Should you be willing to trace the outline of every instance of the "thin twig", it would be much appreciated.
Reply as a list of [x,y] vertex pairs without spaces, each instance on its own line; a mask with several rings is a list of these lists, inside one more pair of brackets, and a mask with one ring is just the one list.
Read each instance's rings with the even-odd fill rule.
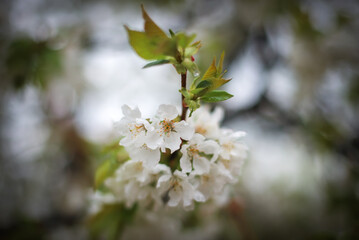
[[[186,115],[188,108],[188,107],[185,102],[184,99],[183,93],[182,95],[182,109],[181,120],[185,120],[186,119]],[[181,89],[186,88],[187,72],[186,72],[182,74],[181,75]]]

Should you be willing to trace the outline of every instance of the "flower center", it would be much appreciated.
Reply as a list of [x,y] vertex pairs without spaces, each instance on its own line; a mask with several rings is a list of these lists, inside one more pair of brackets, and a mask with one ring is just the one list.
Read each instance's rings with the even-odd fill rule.
[[169,135],[173,130],[174,132],[174,121],[172,120],[165,119],[160,122],[160,123],[162,127],[160,128],[162,128],[162,132],[166,134],[167,135]]
[[202,126],[196,126],[195,131],[196,132],[201,134],[204,135],[207,133],[207,129]]
[[192,145],[187,148],[187,152],[190,157],[193,157],[199,154],[199,149],[198,151],[197,145]]
[[229,152],[231,152],[233,150],[234,146],[235,145],[231,142],[226,142],[228,143],[225,143],[222,145],[225,150]]
[[132,124],[129,129],[131,133],[135,136],[137,136],[140,132],[145,130],[145,128],[143,124]]

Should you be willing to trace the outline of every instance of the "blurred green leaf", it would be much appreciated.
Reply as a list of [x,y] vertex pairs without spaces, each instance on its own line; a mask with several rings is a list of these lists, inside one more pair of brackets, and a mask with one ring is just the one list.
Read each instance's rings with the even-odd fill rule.
[[234,96],[230,94],[225,91],[221,90],[214,90],[210,92],[201,97],[201,100],[207,102],[217,102],[226,100]]
[[61,57],[61,51],[51,49],[46,41],[36,42],[29,38],[19,38],[11,42],[7,52],[6,59],[5,57],[6,74],[15,89],[21,89],[28,84],[32,84],[38,87],[42,88],[46,87],[47,83],[51,78],[53,76],[60,73],[62,68]]
[[129,159],[129,158],[128,154],[124,148],[125,147],[119,146],[116,141],[116,146],[111,145],[110,147],[106,148],[104,152],[105,156],[105,160],[100,164],[96,170],[95,175],[95,188],[97,189],[101,187],[107,178],[112,176],[118,167],[127,160]]
[[160,28],[154,22],[149,16],[145,10],[143,4],[141,4],[141,6],[143,18],[145,21],[144,27],[146,35],[150,37],[156,37],[162,39],[168,39],[168,38],[164,31]]
[[102,210],[95,215],[90,218],[88,224],[89,222],[90,231],[93,238],[100,239],[114,240],[119,239],[126,225],[130,224],[133,220],[137,210],[137,205],[127,208],[122,204],[108,204],[103,206]]

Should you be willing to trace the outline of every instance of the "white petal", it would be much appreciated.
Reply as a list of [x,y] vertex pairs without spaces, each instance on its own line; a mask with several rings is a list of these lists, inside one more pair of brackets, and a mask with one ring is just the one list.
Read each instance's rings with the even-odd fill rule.
[[166,136],[163,138],[164,142],[163,146],[166,148],[169,148],[171,150],[171,154],[172,153],[180,148],[181,140],[179,134],[175,132],[172,132],[168,135],[170,136]]
[[205,197],[201,192],[197,191],[194,193],[194,200],[196,200],[198,202],[203,202],[207,199]]
[[156,188],[159,188],[162,184],[163,183],[168,182],[170,180],[171,176],[172,175],[163,175],[158,179],[157,183]]
[[213,112],[212,115],[212,119],[218,123],[222,121],[224,117],[224,112],[223,108],[219,107],[216,107]]
[[174,127],[175,131],[179,134],[182,139],[189,140],[193,137],[194,132],[194,128],[188,124],[188,123],[184,121],[182,121],[174,123]]
[[187,181],[188,177],[185,173],[184,173],[180,171],[176,170],[175,171],[173,174],[174,176],[183,180]]
[[158,164],[153,168],[152,172],[155,174],[161,173],[170,175],[171,174],[171,170],[167,165],[163,164]]
[[122,112],[125,116],[133,119],[138,118],[142,117],[141,116],[141,112],[139,110],[137,106],[133,109],[132,109],[127,105],[126,104],[122,106]]
[[144,166],[148,168],[153,168],[159,163],[160,159],[160,150],[158,149],[156,150],[146,149],[144,150],[143,150],[145,154],[144,159],[143,157]]
[[146,138],[145,140],[145,144],[151,149],[156,149],[160,147],[163,143],[163,139],[157,132],[153,131],[151,132],[147,132]]
[[157,112],[157,116],[161,119],[167,119],[171,120],[177,117],[179,114],[176,107],[173,105],[169,105],[163,104],[159,106],[159,108]]
[[183,181],[181,184],[183,191],[182,193],[183,197],[183,206],[186,207],[191,205],[193,200],[194,194],[195,192],[192,185],[186,181]]
[[245,136],[246,136],[246,132],[241,131],[236,131],[238,132],[234,132],[232,135],[232,137],[236,139],[236,140]]
[[209,172],[210,164],[210,163],[206,158],[202,157],[197,157],[193,159],[193,166],[197,174],[201,174]]
[[182,197],[182,191],[180,191],[178,187],[176,187],[172,189],[169,193],[170,200],[168,201],[168,205],[172,207],[173,207],[177,206],[180,201]]
[[192,169],[192,165],[188,156],[187,153],[184,153],[181,158],[180,161],[180,166],[182,170],[182,171],[186,173],[191,172]]
[[134,139],[131,138],[131,136],[127,136],[123,138],[120,140],[120,145],[125,146],[125,147],[128,146],[132,145],[134,143]]

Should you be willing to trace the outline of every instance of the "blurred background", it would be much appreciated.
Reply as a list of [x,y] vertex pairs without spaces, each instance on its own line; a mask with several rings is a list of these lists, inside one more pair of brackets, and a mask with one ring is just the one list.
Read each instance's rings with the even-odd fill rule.
[[103,160],[103,147],[116,142],[117,136],[113,129],[113,122],[121,118],[121,104],[138,105],[145,116],[153,116],[159,104],[170,103],[180,106],[179,79],[174,69],[169,65],[147,69],[141,69],[146,63],[130,47],[123,24],[142,31],[140,3],[144,3],[149,14],[162,29],[195,33],[204,46],[195,57],[203,73],[215,56],[219,56],[223,49],[226,53],[225,64],[232,81],[223,88],[235,96],[221,105],[226,111],[223,126],[247,132],[246,142],[251,150],[235,195],[240,207],[225,209],[218,219],[221,239],[359,239],[359,3],[355,0],[314,0],[301,1],[279,0],[158,0],[154,1],[37,0],[1,0],[0,6],[0,239],[90,239],[91,235],[85,223],[95,167]]

